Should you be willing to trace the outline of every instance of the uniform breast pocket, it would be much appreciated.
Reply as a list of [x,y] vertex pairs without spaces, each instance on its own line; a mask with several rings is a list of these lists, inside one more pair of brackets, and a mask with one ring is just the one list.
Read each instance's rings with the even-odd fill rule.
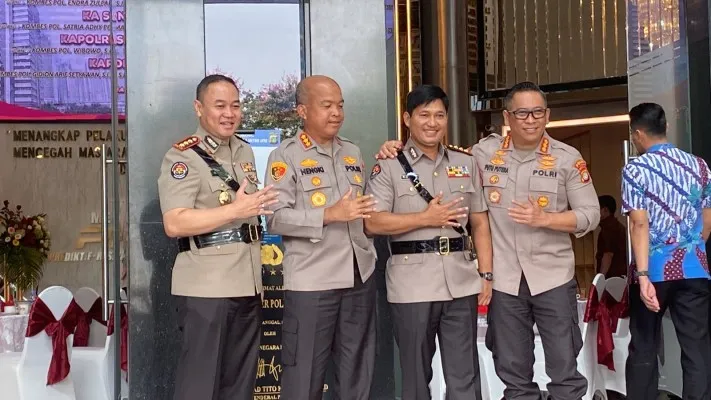
[[347,178],[355,193],[361,194],[363,193],[364,181],[363,176],[361,172],[346,172]]
[[[448,178],[448,184],[452,199],[461,197],[465,199],[458,204],[463,207],[469,207],[472,203],[472,198],[481,194],[477,194],[471,178]],[[478,200],[476,204],[480,204]],[[445,196],[445,200],[451,200],[447,199]]]
[[557,211],[558,181],[556,178],[550,178],[532,177],[529,184],[529,191],[534,201],[545,211],[550,211],[552,212]]
[[300,181],[302,186],[304,203],[308,205],[310,204],[312,208],[320,208],[335,202],[333,198],[333,191],[332,184],[328,175],[323,174],[321,175],[308,175],[300,177]]
[[395,184],[395,193],[397,197],[394,204],[394,212],[401,212],[405,213],[410,212],[416,212],[424,210],[427,206],[427,202],[422,198],[409,180],[401,180]]
[[222,180],[216,177],[212,177],[208,182],[208,185],[212,194],[213,200],[210,200],[210,203],[214,203],[215,206],[221,205],[225,205],[231,203],[235,198],[235,192],[228,187]]
[[508,197],[507,188],[509,181],[508,175],[486,172],[482,176],[482,184],[484,188],[484,192],[485,200],[489,208],[490,207],[509,207],[511,199]]

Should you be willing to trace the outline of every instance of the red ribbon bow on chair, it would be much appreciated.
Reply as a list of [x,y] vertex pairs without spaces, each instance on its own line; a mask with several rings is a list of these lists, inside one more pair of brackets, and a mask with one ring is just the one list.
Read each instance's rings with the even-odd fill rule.
[[44,330],[52,340],[52,346],[53,352],[47,376],[47,385],[51,385],[60,382],[66,378],[70,371],[70,366],[67,345],[67,339],[69,335],[73,333],[82,309],[73,299],[58,322],[51,311],[41,298],[37,298],[34,302],[31,309],[26,333],[26,337],[32,337]]
[[[128,369],[127,344],[128,342],[128,322],[127,313],[125,305],[121,304],[120,309],[120,337],[121,369],[126,372]],[[108,322],[107,335],[112,335],[114,331],[114,312],[115,306],[111,308],[110,316]]]
[[597,342],[597,347],[598,363],[605,366],[612,371],[615,371],[613,355],[614,345],[613,334],[616,332],[619,318],[624,318],[628,316],[628,309],[627,290],[626,288],[622,298],[619,302],[612,297],[606,290],[599,300],[596,286],[592,286],[590,291],[584,316],[584,322],[598,321]]
[[73,345],[76,347],[87,347],[88,345],[90,333],[90,326],[92,321],[96,321],[106,326],[106,322],[102,318],[102,299],[98,297],[88,312],[80,311],[81,315],[79,316],[75,332]]

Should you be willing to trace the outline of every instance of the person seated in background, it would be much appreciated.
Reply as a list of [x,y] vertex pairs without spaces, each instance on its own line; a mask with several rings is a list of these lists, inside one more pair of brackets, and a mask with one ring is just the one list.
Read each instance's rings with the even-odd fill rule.
[[616,217],[617,203],[615,199],[609,195],[603,195],[598,197],[600,208],[600,231],[597,242],[596,263],[596,273],[600,273],[604,274],[606,278],[624,276],[627,270],[626,255],[626,247],[627,241],[625,227]]

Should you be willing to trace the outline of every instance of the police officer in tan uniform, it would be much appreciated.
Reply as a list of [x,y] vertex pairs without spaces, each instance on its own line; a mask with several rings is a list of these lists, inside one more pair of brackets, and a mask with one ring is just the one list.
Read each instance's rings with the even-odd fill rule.
[[[367,190],[378,202],[375,213],[365,222],[368,233],[390,236],[391,257],[386,269],[387,297],[391,305],[402,372],[402,399],[430,399],[429,383],[432,377],[432,359],[435,353],[435,335],[439,339],[448,399],[481,399],[477,345],[477,304],[488,304],[491,293],[491,276],[492,253],[489,225],[478,169],[472,154],[458,148],[440,145],[447,132],[448,97],[440,87],[427,85],[415,88],[407,97],[407,110],[402,117],[410,132],[410,138],[396,159],[386,159],[376,164],[372,170]],[[477,303],[477,295],[482,289],[481,275],[486,278],[483,291]],[[467,232],[466,225],[471,218],[473,232]]]
[[363,193],[365,178],[363,174],[364,164],[358,147],[338,134],[344,118],[343,100],[340,88],[336,82],[326,76],[311,76],[300,82],[297,88],[297,111],[304,122],[304,130],[294,138],[286,140],[270,154],[265,181],[279,190],[281,200],[272,209],[275,213],[267,218],[269,232],[282,235],[285,248],[284,269],[284,305],[282,331],[282,360],[283,368],[281,398],[285,400],[316,400],[322,398],[326,366],[332,355],[335,363],[336,382],[335,397],[346,400],[369,400],[375,356],[375,280],[372,276],[375,264],[375,250],[364,233],[363,220],[373,209],[374,201]]
[[223,75],[209,75],[197,87],[195,107],[199,125],[195,134],[176,143],[163,158],[158,184],[165,233],[171,237],[178,238],[179,251],[172,273],[172,293],[178,298],[178,318],[183,337],[182,350],[177,368],[174,400],[214,399],[252,399],[255,382],[260,338],[262,287],[260,245],[262,230],[257,216],[270,213],[264,209],[275,202],[276,193],[269,186],[259,191],[253,151],[247,143],[234,134],[241,120],[239,93],[234,81]]
[[[524,82],[514,86],[506,96],[503,116],[511,131],[508,136],[491,135],[474,146],[473,152],[482,174],[484,196],[488,206],[493,241],[494,267],[493,293],[489,314],[487,345],[492,351],[497,374],[506,385],[505,398],[539,400],[541,395],[538,385],[532,382],[534,357],[534,322],[542,340],[547,367],[546,371],[551,380],[547,387],[550,397],[555,400],[578,400],[587,392],[587,381],[577,370],[576,358],[583,344],[578,322],[574,255],[569,234],[581,237],[591,232],[597,227],[600,217],[599,203],[586,163],[575,148],[551,138],[545,131],[549,116],[545,95],[534,83]],[[387,156],[393,151],[390,142],[382,153]]]

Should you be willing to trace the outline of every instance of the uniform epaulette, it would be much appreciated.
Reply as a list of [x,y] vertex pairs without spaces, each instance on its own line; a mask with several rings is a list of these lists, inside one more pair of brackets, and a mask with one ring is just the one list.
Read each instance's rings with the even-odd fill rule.
[[174,145],[172,146],[181,151],[184,151],[200,143],[200,138],[196,136],[193,135],[185,138],[173,144]]
[[349,143],[353,143],[349,138],[339,135],[337,136],[336,136],[339,140]]
[[458,152],[472,156],[472,153],[466,149],[459,146],[449,145],[447,145],[447,148],[450,150]]
[[500,135],[496,133],[493,133],[483,138],[478,142],[481,143],[493,140],[498,140],[500,143],[503,139],[503,136]]

